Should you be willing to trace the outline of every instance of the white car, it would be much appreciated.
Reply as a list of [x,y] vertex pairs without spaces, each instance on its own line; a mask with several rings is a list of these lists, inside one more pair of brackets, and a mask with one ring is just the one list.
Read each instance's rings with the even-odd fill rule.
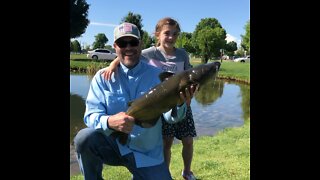
[[88,51],[87,58],[97,60],[114,60],[117,56],[117,55],[109,50],[105,49],[94,49],[96,50]]
[[242,63],[246,62],[250,62],[250,56],[245,56],[247,57],[242,57],[234,59],[233,61],[236,62],[244,62]]

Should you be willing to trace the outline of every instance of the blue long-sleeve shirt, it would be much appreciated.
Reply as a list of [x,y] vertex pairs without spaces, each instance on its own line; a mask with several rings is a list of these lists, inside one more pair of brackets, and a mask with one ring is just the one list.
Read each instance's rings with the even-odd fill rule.
[[[87,126],[103,131],[106,135],[110,135],[114,130],[109,128],[107,123],[109,116],[122,112],[126,112],[129,102],[139,97],[156,85],[161,82],[158,77],[161,70],[147,64],[141,61],[133,68],[129,69],[121,63],[119,64],[117,73],[113,73],[111,80],[105,80],[102,74],[104,69],[99,70],[92,79],[88,94],[86,101],[86,109],[84,117],[84,121]],[[149,128],[145,128],[135,125],[128,137],[127,144],[123,145],[119,143],[117,138],[117,142],[121,155],[125,155],[129,153],[133,152],[136,162],[136,167],[144,167],[158,165],[164,161],[163,154],[162,131],[162,122],[160,117],[155,126]],[[171,110],[163,114],[165,120],[170,123],[180,122],[185,117],[186,107],[185,102],[181,107],[177,107],[177,113],[173,116],[171,116]]]

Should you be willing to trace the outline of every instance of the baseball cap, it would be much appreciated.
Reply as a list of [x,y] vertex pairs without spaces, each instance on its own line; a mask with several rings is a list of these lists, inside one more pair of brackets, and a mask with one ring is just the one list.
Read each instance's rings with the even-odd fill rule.
[[136,25],[129,23],[123,23],[121,24],[116,27],[115,26],[114,33],[114,42],[120,38],[122,37],[129,36],[137,38],[139,41],[140,39],[140,34],[139,30]]

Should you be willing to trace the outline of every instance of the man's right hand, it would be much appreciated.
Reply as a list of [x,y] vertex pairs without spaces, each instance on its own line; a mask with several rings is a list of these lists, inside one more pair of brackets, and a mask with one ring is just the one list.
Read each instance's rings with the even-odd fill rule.
[[117,131],[123,132],[128,134],[132,131],[134,124],[134,118],[128,115],[124,112],[121,112],[114,115],[110,116],[109,115],[108,122],[108,127]]

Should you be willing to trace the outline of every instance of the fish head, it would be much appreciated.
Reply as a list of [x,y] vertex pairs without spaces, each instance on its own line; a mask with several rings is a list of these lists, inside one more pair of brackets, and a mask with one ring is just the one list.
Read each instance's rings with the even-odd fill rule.
[[215,78],[214,77],[220,68],[221,63],[219,62],[215,62],[211,63],[203,64],[191,69],[190,70],[188,77],[190,82],[194,84],[201,84],[205,83],[208,79],[213,78]]

